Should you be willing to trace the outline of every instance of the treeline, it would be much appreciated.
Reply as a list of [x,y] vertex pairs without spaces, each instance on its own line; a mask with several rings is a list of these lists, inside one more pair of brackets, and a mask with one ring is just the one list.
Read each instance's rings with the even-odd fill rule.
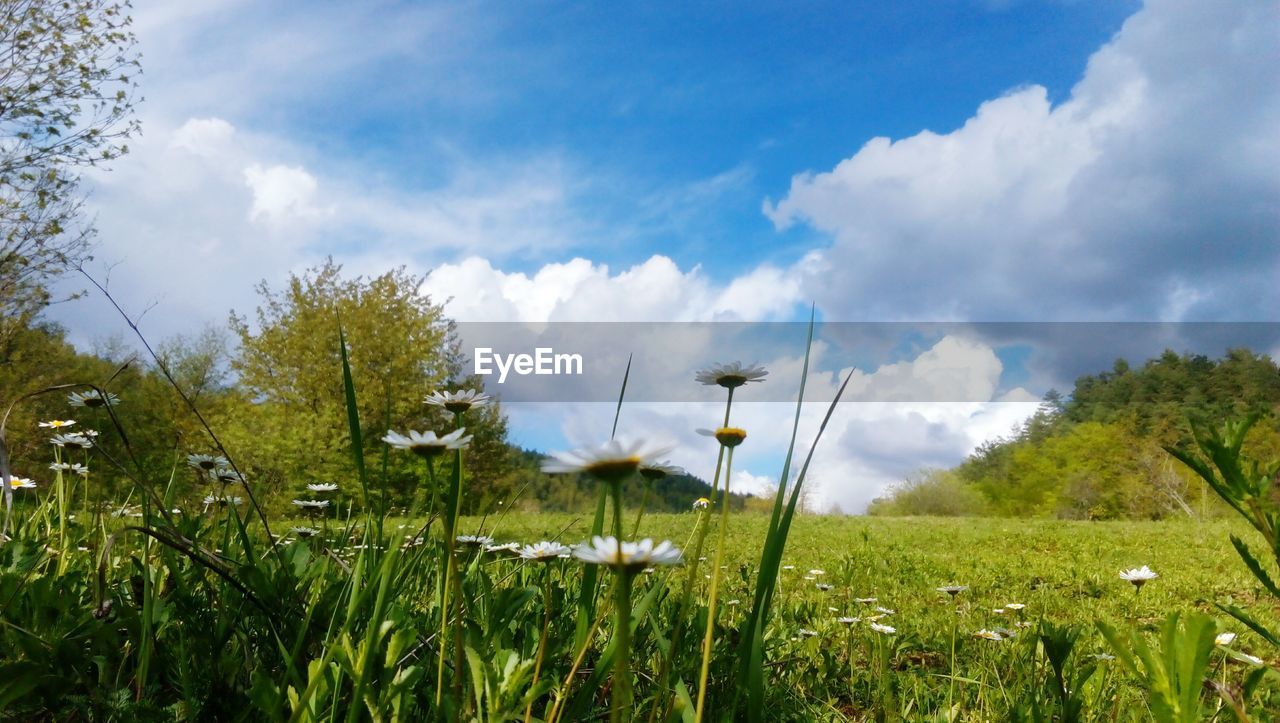
[[[413,455],[389,454],[380,439],[388,429],[449,431],[454,425],[450,413],[422,404],[430,391],[483,387],[481,378],[467,378],[452,323],[430,298],[418,292],[422,280],[399,269],[371,278],[345,278],[332,260],[290,280],[281,290],[259,285],[260,305],[250,314],[231,314],[227,327],[212,327],[195,336],[169,339],[157,347],[158,362],[136,351],[136,344],[120,339],[102,341],[92,352],[78,351],[66,339],[64,330],[37,317],[0,332],[0,415],[13,408],[4,428],[13,473],[45,484],[50,477],[52,431],[39,426],[40,421],[75,420],[69,431],[95,430],[97,449],[90,457],[92,488],[106,500],[141,502],[134,489],[136,479],[168,492],[176,505],[199,505],[205,496],[224,492],[187,464],[188,454],[228,455],[245,476],[259,502],[273,512],[289,511],[293,499],[307,496],[307,483],[338,483],[343,503],[365,504],[353,465],[339,330],[345,340],[362,433],[362,452],[371,476],[386,480],[390,506],[406,508],[425,485],[426,467]],[[501,405],[497,400],[467,413],[466,425],[474,440],[466,455],[464,513],[488,513],[515,502],[525,509],[594,510],[594,484],[544,476],[537,467],[542,455],[511,446]],[[680,511],[711,490],[700,480],[681,476],[654,486],[649,509]],[[118,398],[113,420],[103,408],[69,407],[68,395],[92,385]],[[224,491],[227,496],[248,497],[234,483]],[[217,437],[211,436],[190,408],[193,404]],[[437,478],[448,479],[447,461],[442,461]]]
[[1258,454],[1280,456],[1280,432],[1275,413],[1280,406],[1280,369],[1269,356],[1234,348],[1220,359],[1167,351],[1136,369],[1121,358],[1110,371],[1079,378],[1068,397],[1051,391],[1037,412],[1009,437],[984,445],[956,468],[927,470],[900,484],[868,507],[869,515],[986,515],[1088,519],[1157,519],[1172,516],[1214,515],[1221,511],[1212,493],[1185,467],[1171,458],[1163,447],[1189,444],[1193,425],[1217,426],[1227,419],[1255,412],[1265,417],[1252,431],[1249,443]]

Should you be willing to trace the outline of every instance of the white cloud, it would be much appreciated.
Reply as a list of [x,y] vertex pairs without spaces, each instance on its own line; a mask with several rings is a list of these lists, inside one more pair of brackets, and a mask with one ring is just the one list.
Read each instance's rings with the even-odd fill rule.
[[1154,0],[1127,21],[1117,35],[1090,58],[1086,72],[1066,101],[1052,106],[1043,87],[1022,87],[984,103],[962,127],[947,133],[924,132],[896,141],[876,137],[828,172],[797,174],[781,201],[764,203],[765,214],[781,229],[803,222],[829,234],[834,242],[805,280],[828,315],[843,319],[958,318],[963,319],[1274,318],[1280,293],[1273,281],[1280,264],[1280,134],[1280,85],[1274,81],[1280,53],[1274,30],[1280,23],[1280,5],[1242,1],[1205,4],[1194,0]]
[[303,168],[278,165],[266,167],[256,163],[244,169],[244,181],[254,194],[249,216],[250,221],[263,220],[278,223],[309,219],[321,215],[320,210],[314,207],[313,200],[316,194],[317,180]]

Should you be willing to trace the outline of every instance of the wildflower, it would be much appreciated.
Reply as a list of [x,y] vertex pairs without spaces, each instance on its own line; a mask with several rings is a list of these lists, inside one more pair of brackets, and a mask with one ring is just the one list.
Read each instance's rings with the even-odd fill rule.
[[1019,611],[1027,607],[1023,604],[1017,603],[1007,603],[1004,607],[1009,610]]
[[39,422],[38,425],[41,428],[58,429],[68,427],[77,423],[73,420],[51,420],[49,421]]
[[1097,660],[1105,662],[1115,660],[1115,656],[1105,653],[1099,653],[1092,656]]
[[870,627],[873,631],[888,635],[894,634],[898,631],[892,626],[871,622]]
[[615,440],[593,448],[584,448],[566,453],[557,453],[542,462],[541,470],[548,473],[583,473],[608,482],[617,482],[631,475],[643,465],[655,463],[657,457],[668,452],[668,448],[655,446],[639,441],[625,443]]
[[796,566],[792,565],[783,565],[782,569],[787,571],[794,570]]
[[494,540],[492,537],[480,535],[462,535],[455,538],[456,543],[464,546],[475,547],[484,547],[493,544]]
[[882,607],[876,607],[875,610],[883,615],[891,615],[895,614],[895,610]]
[[233,469],[227,468],[217,469],[212,475],[219,483],[226,484],[244,483],[245,479],[243,475]]
[[868,597],[864,598],[854,598],[854,602],[861,604],[873,604],[878,602],[878,598],[874,597]]
[[715,430],[701,429],[696,430],[699,435],[706,436],[715,437],[720,444],[725,447],[732,448],[741,444],[745,439],[747,435],[746,431],[740,428],[732,427],[722,427]]
[[942,592],[947,594],[953,598],[961,592],[968,590],[968,586],[962,585],[950,585],[936,588],[937,592]]
[[119,402],[119,398],[115,394],[108,392],[104,394],[95,389],[91,389],[84,392],[73,392],[68,397],[68,403],[72,406],[94,408],[106,405],[114,406]]
[[702,497],[694,501],[692,508],[694,510],[702,510],[707,509],[710,505],[710,499]]
[[973,634],[973,637],[994,641],[1000,641],[1004,639],[1001,634],[995,631],[984,629],[982,629]]
[[1145,583],[1160,576],[1147,566],[1142,567],[1123,571],[1119,573],[1120,578],[1131,582],[1139,591]]
[[91,439],[83,434],[75,433],[57,435],[50,439],[50,443],[56,446],[68,449],[76,449],[87,450],[93,447],[93,443]]
[[484,547],[485,551],[489,553],[500,554],[518,555],[522,547],[520,543],[516,542],[488,545]]
[[825,575],[825,570],[819,569],[812,569],[808,571],[808,575],[818,576]]
[[668,460],[660,463],[654,463],[642,464],[639,468],[639,472],[641,476],[648,480],[653,481],[659,480],[669,476],[681,476],[686,474],[685,470],[678,466],[672,465]]
[[1026,621],[1015,621],[1015,627],[1020,628],[1029,628],[1033,626],[1033,623]]
[[411,430],[405,435],[389,430],[382,440],[394,448],[407,450],[419,456],[426,458],[433,458],[440,455],[449,450],[458,450],[466,448],[472,440],[472,436],[464,436],[465,428],[459,428],[452,432],[438,437],[434,431],[419,432]]
[[1003,608],[996,608],[992,610],[993,614],[1001,615],[1005,614],[1006,610]]
[[300,508],[308,510],[320,510],[328,507],[331,503],[327,500],[313,500],[293,499],[292,504]]
[[843,617],[839,617],[835,620],[839,623],[845,625],[852,625],[860,622],[860,618],[856,617],[850,617],[847,616]]
[[651,565],[670,565],[679,564],[682,560],[682,552],[668,541],[664,541],[655,545],[652,539],[647,538],[637,542],[621,542],[612,536],[606,537],[594,536],[590,544],[584,543],[574,548],[573,555],[586,563],[607,565],[617,568],[635,571]]
[[290,529],[291,534],[301,538],[309,538],[320,534],[320,530],[314,528],[302,526],[303,527],[294,527]]
[[1243,661],[1255,666],[1261,666],[1265,665],[1265,661],[1253,655],[1237,652],[1236,655]]
[[224,457],[205,454],[190,454],[187,458],[188,464],[193,467],[202,471],[211,472],[216,469],[222,468],[230,466],[229,461]]
[[217,496],[209,495],[204,498],[203,503],[205,507],[216,504],[225,506],[229,504],[237,506],[243,503],[242,497],[232,496]]
[[338,490],[338,485],[331,483],[316,483],[306,485],[308,491],[315,493],[326,493],[333,492]]
[[833,585],[829,584],[821,583],[817,583],[816,586],[817,590],[824,592],[829,591],[833,589]]
[[797,630],[797,634],[802,637],[815,637],[819,634],[815,631],[802,628]]
[[466,389],[454,392],[442,391],[436,391],[424,399],[425,404],[442,408],[455,414],[465,412],[474,407],[484,406],[490,401],[490,397],[475,390]]
[[34,489],[37,485],[31,480],[32,479],[14,476],[10,476],[10,485],[11,489]]
[[762,366],[756,365],[744,366],[740,361],[727,364],[717,364],[695,373],[695,380],[703,385],[712,386],[718,385],[727,389],[732,389],[744,385],[749,382],[762,382],[768,373]]
[[522,559],[546,562],[568,556],[572,551],[570,547],[553,541],[543,541],[530,545],[526,545],[517,552]]
[[1222,646],[1229,646],[1235,639],[1237,637],[1235,633],[1227,632],[1219,634],[1215,637],[1215,645]]
[[726,601],[725,605],[731,607],[740,605],[740,600],[736,599]]

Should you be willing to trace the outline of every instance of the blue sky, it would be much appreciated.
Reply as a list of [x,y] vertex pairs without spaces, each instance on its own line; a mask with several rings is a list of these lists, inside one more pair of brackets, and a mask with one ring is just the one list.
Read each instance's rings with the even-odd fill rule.
[[[463,321],[767,321],[806,318],[810,303],[828,321],[1274,321],[1280,304],[1280,97],[1277,5],[1250,1],[1038,2],[1032,0],[877,3],[259,3],[246,0],[140,1],[133,12],[144,61],[143,136],[110,173],[94,173],[91,205],[101,234],[97,257],[127,309],[146,312],[142,327],[153,339],[191,331],[253,307],[256,281],[277,284],[332,254],[352,273],[375,274],[400,264],[427,277],[423,289]],[[947,464],[1024,417],[1044,385],[1031,352],[974,335],[921,342],[914,358],[895,357],[866,370],[868,399],[913,385],[927,395],[946,379],[977,407],[858,407],[831,445],[825,498],[850,510],[924,464]],[[100,300],[88,299],[52,312],[86,346],[122,327]],[[600,420],[566,408],[557,434],[566,444],[590,442]],[[652,423],[697,427],[696,412],[650,412]],[[794,352],[780,349],[772,363],[789,370]],[[525,428],[549,440],[545,418]],[[842,369],[834,354],[822,374]]]

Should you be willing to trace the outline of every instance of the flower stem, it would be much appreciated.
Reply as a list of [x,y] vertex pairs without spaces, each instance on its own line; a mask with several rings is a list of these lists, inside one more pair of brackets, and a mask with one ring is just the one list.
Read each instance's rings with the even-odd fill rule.
[[709,596],[707,624],[703,645],[703,653],[700,676],[699,689],[695,720],[700,723],[703,719],[705,708],[710,661],[714,639],[719,587],[721,577],[724,552],[726,544],[729,503],[729,482],[731,474],[733,451],[732,446],[727,450],[723,492],[721,499],[721,515],[717,548]]
[[[530,688],[536,691],[540,673],[545,654],[551,620],[552,608],[551,583],[551,573],[550,564],[545,564],[546,571],[543,582],[544,600],[544,619],[540,637],[534,672]],[[524,722],[530,723],[535,698],[531,698],[526,708]]]
[[624,568],[616,568],[615,600],[616,624],[615,637],[618,643],[618,652],[615,662],[614,678],[612,687],[610,719],[611,723],[623,723],[629,718],[632,694],[632,684],[630,670],[631,584],[631,572]]

